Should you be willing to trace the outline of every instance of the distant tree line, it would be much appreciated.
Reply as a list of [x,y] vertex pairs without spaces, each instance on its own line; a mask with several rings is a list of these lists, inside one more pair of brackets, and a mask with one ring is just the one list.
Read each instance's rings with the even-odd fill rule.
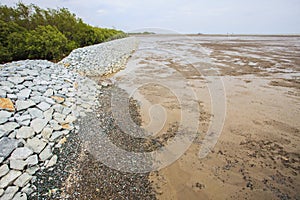
[[124,32],[117,30],[90,26],[82,21],[82,19],[78,18],[66,8],[52,9],[42,9],[34,4],[26,5],[22,3],[18,3],[15,7],[9,7],[5,5],[0,5],[0,63],[9,62],[9,61],[27,59],[45,59],[54,61],[58,61],[70,53],[73,49],[85,46],[99,43],[113,39],[121,38],[127,36]]

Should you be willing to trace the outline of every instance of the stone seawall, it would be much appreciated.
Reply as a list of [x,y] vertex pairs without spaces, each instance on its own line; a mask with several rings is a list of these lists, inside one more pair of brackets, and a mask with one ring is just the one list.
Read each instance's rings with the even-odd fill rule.
[[51,169],[56,163],[59,158],[54,153],[56,149],[60,149],[63,144],[68,141],[69,135],[77,131],[79,127],[76,124],[79,117],[84,117],[86,113],[92,113],[98,106],[97,96],[101,93],[101,86],[83,75],[93,76],[98,75],[102,75],[114,72],[125,66],[126,61],[137,45],[135,38],[126,38],[122,39],[78,49],[74,50],[70,55],[57,64],[43,60],[28,60],[9,63],[0,66],[0,199],[26,199],[37,191],[33,183],[36,181],[35,173],[40,170]]
[[125,66],[127,59],[131,56],[132,52],[136,50],[138,45],[137,39],[133,37],[125,38],[108,42],[90,46],[76,49],[71,52],[70,55],[65,58],[61,61],[59,63],[70,69],[79,73],[83,75],[92,76],[96,76],[103,75],[115,72],[121,69]]

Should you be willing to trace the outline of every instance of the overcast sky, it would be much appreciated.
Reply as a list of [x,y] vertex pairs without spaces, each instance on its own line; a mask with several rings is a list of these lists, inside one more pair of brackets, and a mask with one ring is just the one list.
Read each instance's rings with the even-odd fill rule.
[[[65,7],[89,24],[96,26],[111,28],[113,27],[127,32],[147,28],[158,28],[166,30],[170,30],[179,33],[229,33],[262,34],[300,34],[300,0],[252,0],[248,1],[242,0],[144,0],[22,0],[23,3],[33,3],[44,8],[50,8]],[[1,4],[9,5],[13,5],[20,0],[1,0]]]

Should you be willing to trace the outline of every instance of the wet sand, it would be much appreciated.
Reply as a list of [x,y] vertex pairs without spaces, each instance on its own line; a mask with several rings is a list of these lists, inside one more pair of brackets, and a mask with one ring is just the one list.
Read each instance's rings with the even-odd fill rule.
[[[176,161],[165,167],[154,171],[150,173],[150,179],[158,199],[300,199],[300,194],[298,190],[300,186],[300,103],[300,37],[255,37],[243,36],[239,37],[171,36],[153,36],[140,36],[140,48],[128,62],[126,69],[116,74],[113,79],[116,85],[129,92],[132,97],[139,101],[143,127],[154,135],[160,136],[173,125],[185,121],[181,125],[185,130],[192,126],[191,132],[195,132],[196,136],[189,148]],[[210,134],[213,139],[216,134],[217,142],[210,153],[203,158],[199,158],[199,152],[205,141],[205,137]],[[208,87],[215,79],[222,80],[224,89],[216,93],[224,92],[225,102],[213,95],[211,90],[218,90],[222,87]],[[215,124],[218,117],[217,113],[225,112],[224,123],[219,125],[220,132],[210,132]],[[191,120],[184,121],[182,113],[184,105]],[[168,137],[165,141],[165,146],[174,138]],[[195,96],[188,94],[188,90],[192,91]],[[219,107],[223,102],[226,108]],[[196,119],[198,128],[193,125]]]

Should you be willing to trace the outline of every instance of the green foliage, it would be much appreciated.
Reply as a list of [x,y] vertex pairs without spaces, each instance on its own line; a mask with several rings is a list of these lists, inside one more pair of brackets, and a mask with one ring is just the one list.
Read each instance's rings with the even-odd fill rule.
[[112,29],[93,27],[83,22],[80,18],[76,18],[75,14],[73,14],[66,8],[44,10],[32,4],[30,5],[26,5],[22,3],[18,3],[15,7],[11,8],[4,5],[0,5],[0,63],[16,60],[25,59],[38,59],[59,60],[68,54],[72,50],[76,48],[95,44],[114,39],[122,38],[127,36],[124,32]]

